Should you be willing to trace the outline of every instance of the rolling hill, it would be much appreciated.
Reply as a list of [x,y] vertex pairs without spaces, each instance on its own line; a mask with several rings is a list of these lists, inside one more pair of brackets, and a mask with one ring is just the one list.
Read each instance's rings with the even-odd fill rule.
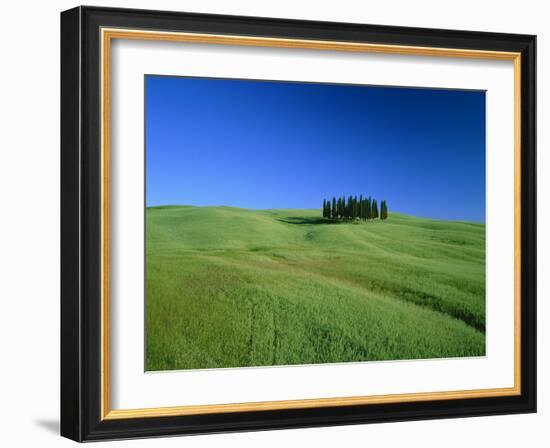
[[362,223],[330,223],[320,217],[320,210],[254,210],[226,207],[167,206],[146,208],[146,370],[211,368],[474,356],[485,355],[485,226],[481,224],[431,220],[391,212],[387,220]]

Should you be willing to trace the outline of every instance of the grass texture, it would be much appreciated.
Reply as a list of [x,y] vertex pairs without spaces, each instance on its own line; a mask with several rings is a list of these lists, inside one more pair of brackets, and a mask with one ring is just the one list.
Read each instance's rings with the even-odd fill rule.
[[239,367],[478,356],[485,355],[485,226],[481,224],[429,220],[391,212],[386,221],[345,223],[322,220],[319,210],[253,210],[228,207],[169,206],[146,208],[146,367],[148,371],[185,369]]

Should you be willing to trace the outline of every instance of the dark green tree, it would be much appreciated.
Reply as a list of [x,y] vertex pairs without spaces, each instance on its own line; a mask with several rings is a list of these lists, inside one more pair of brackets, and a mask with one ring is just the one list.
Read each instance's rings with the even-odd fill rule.
[[344,218],[346,217],[346,200],[345,196],[342,196],[342,212],[341,217]]
[[337,198],[333,197],[332,202],[332,217],[333,219],[337,219],[338,218],[338,214],[336,204],[336,199]]
[[373,219],[377,219],[379,216],[378,205],[376,199],[373,199],[372,211]]
[[350,214],[349,209],[350,211],[350,207],[349,196],[346,200],[345,198],[344,216],[346,219],[349,218]]
[[368,197],[366,201],[366,218],[367,220],[372,219],[372,206],[371,197]]
[[383,220],[387,219],[388,213],[387,204],[385,200],[382,200],[381,202],[380,219]]

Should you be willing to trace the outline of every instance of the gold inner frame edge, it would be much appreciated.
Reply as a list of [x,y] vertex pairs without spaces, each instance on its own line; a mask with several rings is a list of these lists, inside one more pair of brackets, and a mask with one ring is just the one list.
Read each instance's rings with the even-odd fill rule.
[[[150,31],[134,29],[102,28],[100,32],[101,50],[100,60],[101,64],[101,216],[101,325],[100,419],[104,420],[192,415],[270,410],[300,409],[388,403],[400,403],[443,400],[521,395],[521,53],[463,49],[313,40],[254,37],[248,36]],[[110,51],[112,39],[123,39],[266,47],[391,54],[421,56],[448,57],[513,61],[514,65],[514,387],[465,390],[324,398],[217,404],[125,409],[111,409],[110,366],[110,167]]]

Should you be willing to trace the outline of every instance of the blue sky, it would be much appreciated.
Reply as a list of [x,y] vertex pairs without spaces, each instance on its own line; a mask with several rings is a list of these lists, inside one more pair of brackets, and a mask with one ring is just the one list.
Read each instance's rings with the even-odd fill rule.
[[146,205],[227,205],[254,209],[277,208],[320,208],[325,197],[361,194],[387,200],[389,210],[433,218],[485,222],[485,92],[453,90],[239,80],[153,76],[145,77],[146,89]]

